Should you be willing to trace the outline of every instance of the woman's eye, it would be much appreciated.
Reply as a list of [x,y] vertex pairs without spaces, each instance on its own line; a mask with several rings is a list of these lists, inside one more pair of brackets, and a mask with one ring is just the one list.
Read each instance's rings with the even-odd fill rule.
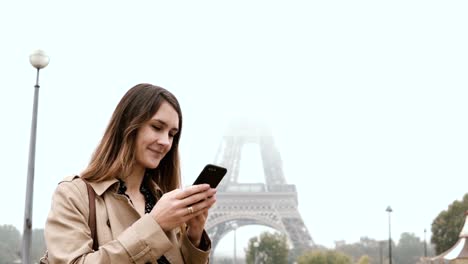
[[155,129],[157,131],[161,130],[161,128],[157,126],[152,125],[154,126],[152,126],[154,130]]

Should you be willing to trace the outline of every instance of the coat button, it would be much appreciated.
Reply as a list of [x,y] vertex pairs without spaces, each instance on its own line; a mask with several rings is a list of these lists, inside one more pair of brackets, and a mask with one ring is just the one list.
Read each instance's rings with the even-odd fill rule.
[[109,218],[108,220],[107,218],[106,225],[110,228],[111,227],[110,224]]

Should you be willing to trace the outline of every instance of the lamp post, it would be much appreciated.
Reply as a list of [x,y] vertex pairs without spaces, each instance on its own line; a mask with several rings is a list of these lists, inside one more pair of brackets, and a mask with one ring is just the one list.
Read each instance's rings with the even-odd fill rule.
[[426,235],[426,227],[424,230],[424,257],[427,258],[427,250]]
[[259,249],[260,245],[261,244],[257,241],[256,241],[253,243],[254,249],[255,247],[254,264],[261,264],[265,263],[266,256],[264,252]]
[[254,264],[258,264],[258,258],[257,260],[258,252],[259,242],[257,241],[256,240],[253,244],[254,249],[255,247],[254,256]]
[[384,241],[379,241],[379,254],[380,264],[383,264],[383,247]]
[[37,119],[39,88],[39,70],[45,68],[49,63],[49,57],[41,50],[35,50],[29,57],[30,62],[33,67],[37,69],[34,96],[32,118],[30,140],[27,176],[26,197],[25,204],[24,223],[22,247],[22,263],[26,264],[31,263],[30,254],[32,227],[32,207],[33,191],[34,179],[35,157],[36,141]]
[[236,245],[236,231],[238,227],[237,223],[234,222],[232,225],[234,237],[234,253],[233,251],[234,264],[237,264],[237,254],[236,250],[237,252]]
[[389,264],[392,264],[392,252],[391,235],[391,215],[392,209],[389,205],[386,209],[386,212],[388,212],[388,217],[389,233]]

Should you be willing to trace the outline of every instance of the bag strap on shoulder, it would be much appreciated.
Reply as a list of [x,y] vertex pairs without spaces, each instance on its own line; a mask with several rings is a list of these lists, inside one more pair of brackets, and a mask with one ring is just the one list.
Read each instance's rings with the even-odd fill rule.
[[96,228],[96,215],[95,196],[95,192],[88,182],[85,181],[87,187],[89,200],[89,213],[88,224],[90,228],[91,232],[91,236],[93,240],[93,250],[97,251],[99,247],[98,244]]
[[[93,240],[93,247],[92,245],[93,250],[97,251],[99,247],[98,244],[96,226],[96,215],[95,196],[96,196],[94,191],[88,182],[84,181],[87,187],[89,203],[89,213],[88,224],[90,228],[91,232],[91,236]],[[39,263],[42,264],[48,264],[50,263],[48,259],[48,252],[46,249],[46,252],[42,258],[41,258]],[[73,176],[75,177],[68,179],[71,180],[77,178],[77,176]]]

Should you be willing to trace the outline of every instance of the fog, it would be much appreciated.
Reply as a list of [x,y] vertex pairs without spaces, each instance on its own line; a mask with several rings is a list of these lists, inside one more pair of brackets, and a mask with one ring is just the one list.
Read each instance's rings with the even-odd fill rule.
[[[184,117],[181,145],[183,181],[187,185],[193,181],[205,164],[213,161],[227,125],[235,118],[247,118],[268,123],[280,152],[287,182],[297,186],[300,212],[315,243],[332,248],[337,240],[356,243],[362,235],[382,240],[388,237],[386,206],[392,205],[392,231],[397,240],[401,232],[411,232],[421,237],[437,215],[456,199],[461,199],[466,192],[468,129],[466,119],[468,95],[468,38],[466,32],[468,3],[464,1],[225,1],[140,2],[83,0],[78,2],[36,1],[0,2],[0,25],[2,62],[0,66],[0,112],[2,123],[0,138],[0,156],[4,187],[0,193],[1,224],[13,224],[22,231],[27,164],[35,72],[28,61],[29,54],[36,48],[44,49],[50,56],[50,65],[41,72],[34,197],[33,228],[42,228],[49,209],[51,196],[58,182],[65,176],[80,173],[86,165],[118,101],[129,88],[138,83],[147,82],[168,88],[180,99]],[[254,146],[245,152],[248,161],[242,164],[242,170],[259,176],[253,180],[261,180],[261,165]],[[263,228],[239,229],[238,251],[242,252],[248,238]],[[232,237],[226,236],[223,247],[228,255]]]

